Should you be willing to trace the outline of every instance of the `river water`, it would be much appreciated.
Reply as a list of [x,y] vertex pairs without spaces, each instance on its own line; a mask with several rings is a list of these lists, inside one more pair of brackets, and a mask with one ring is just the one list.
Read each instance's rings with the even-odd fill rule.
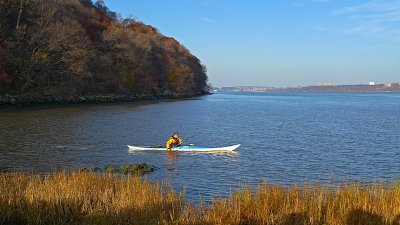
[[[231,191],[244,185],[256,185],[265,179],[268,183],[286,185],[313,182],[330,182],[346,180],[367,182],[400,180],[400,93],[288,93],[236,94],[217,94],[191,99],[175,101],[158,101],[97,105],[82,105],[9,109],[0,109],[0,171],[30,171],[45,172],[88,167],[103,167],[108,164],[141,163],[153,164],[158,168],[155,172],[146,176],[149,180],[159,181],[168,180],[178,190],[185,188],[188,197],[196,200],[201,196],[206,200],[213,196],[225,195]],[[191,138],[185,142],[207,146],[225,146],[241,143],[238,154],[218,154],[147,152],[129,153],[126,145],[152,145],[164,143],[174,131],[178,131],[183,138]]]

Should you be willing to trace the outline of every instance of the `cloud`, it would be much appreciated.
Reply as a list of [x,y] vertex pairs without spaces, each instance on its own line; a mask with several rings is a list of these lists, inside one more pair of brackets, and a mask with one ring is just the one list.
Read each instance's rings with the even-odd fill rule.
[[365,3],[337,9],[332,11],[331,15],[335,17],[341,17],[347,19],[349,26],[340,28],[332,29],[343,33],[358,34],[378,38],[387,38],[397,42],[400,40],[400,0],[386,0],[384,1],[370,1]]
[[298,8],[303,8],[304,6],[305,5],[297,2],[294,3],[292,3],[292,6]]
[[301,1],[297,0],[297,1],[291,3],[292,6],[298,8],[302,8],[308,6],[311,2],[312,4],[317,3],[323,3],[323,4],[327,3],[331,3],[333,1],[331,0],[311,0],[303,1],[305,0]]
[[211,23],[216,24],[218,23],[214,20],[206,17],[204,17],[200,19],[202,19],[202,20],[208,23]]
[[376,53],[376,52],[381,50],[382,48],[386,48],[390,47],[390,45],[384,44],[378,44],[374,45],[371,45],[365,46],[361,48],[361,51],[365,53]]
[[394,0],[390,1],[372,1],[365,3],[353,6],[343,8],[332,11],[332,15],[339,15],[353,13],[358,13],[377,12],[381,12],[396,11],[400,10],[400,1],[398,0]]
[[327,3],[331,2],[331,0],[313,0],[314,2]]

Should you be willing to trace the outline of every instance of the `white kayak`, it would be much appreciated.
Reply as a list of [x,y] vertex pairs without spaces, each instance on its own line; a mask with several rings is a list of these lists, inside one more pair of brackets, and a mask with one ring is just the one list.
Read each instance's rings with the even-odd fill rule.
[[[191,152],[232,152],[240,146],[240,143],[236,145],[229,146],[223,147],[212,147],[192,146],[181,146],[173,148],[172,147],[172,151]],[[128,145],[129,151],[165,151],[168,149],[161,147],[153,147],[147,146],[149,147],[143,146],[132,146]]]

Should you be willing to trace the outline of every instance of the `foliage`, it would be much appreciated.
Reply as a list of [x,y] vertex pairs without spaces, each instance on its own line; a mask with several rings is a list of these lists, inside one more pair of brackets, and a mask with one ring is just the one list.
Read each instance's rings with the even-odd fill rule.
[[177,94],[200,94],[206,92],[208,87],[205,67],[201,63],[199,59],[194,56],[174,39],[163,36],[154,28],[132,19],[122,19],[104,5],[104,0],[93,3],[89,0],[1,0],[0,5],[0,94],[14,94],[37,93],[47,95],[72,96],[110,93],[130,95],[146,95],[155,96]]

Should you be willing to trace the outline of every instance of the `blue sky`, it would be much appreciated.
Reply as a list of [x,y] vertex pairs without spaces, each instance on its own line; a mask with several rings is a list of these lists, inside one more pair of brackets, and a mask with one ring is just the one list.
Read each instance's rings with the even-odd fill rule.
[[285,86],[312,85],[324,81],[330,81],[340,84],[360,84],[372,81],[380,83],[387,81],[400,81],[400,0],[375,0],[371,1],[353,0],[203,0],[105,0],[106,5],[112,10],[118,12],[123,17],[130,17],[154,26],[164,35],[173,37],[184,45],[207,66],[210,83],[215,86],[228,86],[249,85],[272,86],[278,87]]

